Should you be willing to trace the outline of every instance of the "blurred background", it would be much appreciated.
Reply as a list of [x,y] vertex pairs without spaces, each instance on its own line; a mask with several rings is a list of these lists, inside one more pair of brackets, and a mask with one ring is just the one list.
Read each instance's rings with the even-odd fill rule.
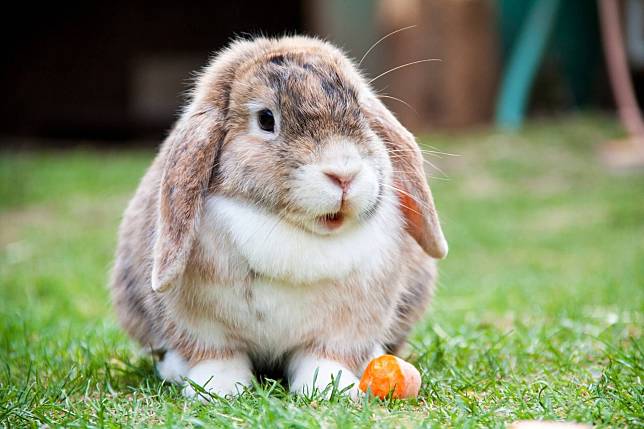
[[[615,109],[601,46],[597,2],[587,0],[275,0],[269,3],[258,1],[230,2],[84,2],[80,4],[46,3],[35,8],[29,3],[18,3],[3,23],[4,64],[1,69],[0,135],[4,146],[46,145],[55,147],[82,144],[105,145],[158,144],[172,123],[190,82],[191,72],[205,65],[209,56],[235,37],[298,33],[322,36],[342,46],[357,62],[379,38],[391,32],[407,28],[377,44],[361,64],[370,78],[406,63],[432,58],[441,62],[423,62],[399,69],[374,80],[374,85],[405,125],[417,133],[440,129],[459,130],[495,124],[495,112],[505,108],[506,116],[550,116],[581,109],[610,110]],[[644,21],[641,0],[625,1],[622,7],[634,10],[624,22],[625,40],[636,94],[644,92]],[[515,94],[502,102],[504,78]],[[513,59],[526,70],[511,71]]]

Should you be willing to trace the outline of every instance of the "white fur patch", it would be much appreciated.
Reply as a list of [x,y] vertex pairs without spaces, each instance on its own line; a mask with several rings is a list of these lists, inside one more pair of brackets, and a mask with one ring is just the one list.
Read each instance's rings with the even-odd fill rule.
[[182,382],[182,378],[186,376],[188,372],[188,366],[186,361],[180,354],[173,350],[168,350],[165,354],[162,360],[158,361],[156,365],[157,372],[161,378],[169,382],[178,383]]
[[[247,355],[240,354],[228,359],[211,359],[200,362],[191,369],[188,374],[188,378],[199,386],[203,387],[205,391],[223,397],[229,395],[240,395],[244,390],[244,388],[250,386],[253,375],[252,370],[251,362]],[[188,383],[183,391],[184,396],[192,398],[197,396],[201,400],[207,402],[209,398],[200,394]]]
[[359,379],[348,368],[337,362],[325,359],[316,358],[315,356],[304,354],[293,358],[289,365],[289,383],[291,392],[306,395],[310,395],[316,390],[321,393],[326,389],[325,395],[328,398],[332,392],[331,388],[326,388],[332,383],[336,382],[338,392],[347,389],[344,393],[354,399],[360,398]]
[[[397,248],[402,228],[402,220],[394,197],[388,196],[383,199],[379,208],[373,216],[365,222],[331,235],[319,235],[304,230],[284,221],[279,217],[252,204],[235,199],[221,196],[213,196],[208,199],[206,213],[206,228],[201,228],[202,232],[220,233],[222,225],[236,248],[254,271],[273,278],[302,283],[341,279],[352,273],[370,273],[387,263],[388,258]],[[201,237],[200,241],[207,245],[208,240]]]

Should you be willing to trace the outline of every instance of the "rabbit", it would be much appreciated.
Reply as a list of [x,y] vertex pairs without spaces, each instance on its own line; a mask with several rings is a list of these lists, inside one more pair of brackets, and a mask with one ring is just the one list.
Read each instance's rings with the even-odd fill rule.
[[348,57],[328,42],[304,36],[236,40],[216,55],[198,76],[188,102],[142,180],[123,217],[111,280],[112,300],[121,326],[154,357],[159,377],[182,385],[185,397],[203,396],[196,384],[215,396],[238,395],[251,384],[255,373],[277,368],[285,374],[291,392],[305,394],[326,389],[331,382],[350,397],[359,397],[358,378],[369,360],[384,353],[398,353],[428,304],[437,275],[436,260],[444,258],[448,250],[423,167],[423,158],[414,138],[385,107]]

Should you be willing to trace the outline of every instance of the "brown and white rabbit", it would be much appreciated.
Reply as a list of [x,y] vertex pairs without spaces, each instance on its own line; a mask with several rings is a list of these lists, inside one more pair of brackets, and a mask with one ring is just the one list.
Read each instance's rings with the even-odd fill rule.
[[[369,360],[385,351],[395,354],[426,307],[436,278],[435,258],[444,258],[447,248],[424,172],[422,157],[413,137],[389,112],[346,56],[327,42],[305,37],[237,41],[213,58],[198,79],[192,97],[145,176],[124,215],[112,278],[113,302],[123,328],[158,358],[157,369],[162,378],[179,382],[185,377],[219,395],[233,394],[250,384],[254,370],[279,367],[285,371],[292,392],[308,392],[326,387],[335,377],[351,396],[357,396],[357,378]],[[193,397],[196,391],[187,383],[183,393]]]

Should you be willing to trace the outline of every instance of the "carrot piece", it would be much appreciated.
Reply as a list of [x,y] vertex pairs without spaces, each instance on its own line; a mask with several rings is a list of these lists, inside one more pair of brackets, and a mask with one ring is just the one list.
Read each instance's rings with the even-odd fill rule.
[[362,376],[359,387],[364,392],[371,391],[373,395],[383,399],[391,393],[392,397],[399,399],[412,398],[417,396],[419,391],[421,381],[420,374],[414,366],[399,358],[391,355],[383,355],[374,359],[369,363]]

